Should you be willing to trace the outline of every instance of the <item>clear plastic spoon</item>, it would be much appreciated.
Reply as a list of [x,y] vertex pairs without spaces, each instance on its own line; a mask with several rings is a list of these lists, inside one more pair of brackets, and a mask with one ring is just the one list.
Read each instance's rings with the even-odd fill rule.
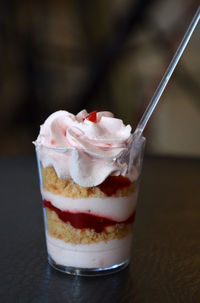
[[128,157],[129,159],[129,165],[128,170],[131,174],[131,170],[134,159],[136,159],[139,151],[141,147],[140,147],[143,137],[142,139],[142,134],[148,121],[152,114],[155,108],[158,103],[163,92],[171,76],[189,41],[192,35],[192,34],[198,23],[200,18],[200,6],[199,6],[181,42],[170,63],[154,94],[149,103],[136,128],[129,142],[128,152],[125,154],[125,158]]
[[131,141],[135,141],[135,139],[139,138],[143,132],[145,127],[155,108],[158,103],[163,92],[172,74],[188,43],[192,35],[192,34],[198,23],[200,18],[200,6],[199,6],[181,42],[168,67],[164,75],[153,96],[145,111],[136,128]]

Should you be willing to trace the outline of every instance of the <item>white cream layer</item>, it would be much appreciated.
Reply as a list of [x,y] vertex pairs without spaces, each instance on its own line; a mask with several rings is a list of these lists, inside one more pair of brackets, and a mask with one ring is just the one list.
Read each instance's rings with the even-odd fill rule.
[[57,195],[45,190],[41,189],[41,193],[43,198],[44,199],[51,202],[55,207],[63,211],[79,212],[83,212],[97,215],[110,218],[119,222],[128,219],[132,215],[136,208],[137,198],[137,191],[129,196],[121,197],[104,197],[100,198],[94,197],[88,198],[74,199],[60,195]]
[[129,259],[131,244],[131,237],[130,235],[122,239],[116,239],[105,242],[102,241],[97,243],[87,245],[85,244],[73,244],[67,243],[59,239],[57,239],[46,234],[47,246],[48,253],[54,261],[60,265],[67,266],[86,268],[108,268],[114,265],[119,264]]

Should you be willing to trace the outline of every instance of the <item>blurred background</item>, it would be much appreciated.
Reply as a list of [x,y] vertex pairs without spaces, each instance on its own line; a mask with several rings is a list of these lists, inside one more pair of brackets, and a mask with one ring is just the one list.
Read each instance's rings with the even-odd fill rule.
[[[34,147],[31,142],[37,138],[39,127],[52,112],[60,109],[64,109],[75,114],[84,108],[89,111],[96,110],[110,110],[118,117],[135,127],[161,79],[197,8],[199,1],[179,0],[98,0],[94,1],[68,0],[24,1],[0,0],[0,115],[1,155],[34,153]],[[198,25],[186,50],[174,73],[158,106],[149,123],[145,133],[147,139],[147,153],[156,154],[195,157],[200,157],[200,105],[199,101],[200,91],[200,42],[199,35],[200,25]]]

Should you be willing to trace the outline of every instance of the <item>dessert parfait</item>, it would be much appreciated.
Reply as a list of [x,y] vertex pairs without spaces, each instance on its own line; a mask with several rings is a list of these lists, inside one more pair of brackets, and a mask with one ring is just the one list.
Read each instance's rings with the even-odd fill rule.
[[136,156],[128,150],[131,133],[130,125],[125,126],[121,120],[114,118],[112,113],[95,111],[88,114],[86,109],[75,115],[65,111],[58,111],[49,116],[41,127],[39,135],[35,143],[39,170],[44,213],[46,237],[49,262],[55,268],[68,273],[87,275],[93,275],[115,271],[125,267],[129,261],[132,231],[136,208],[138,185],[138,180],[142,159],[142,148],[144,144],[144,138],[138,143]]

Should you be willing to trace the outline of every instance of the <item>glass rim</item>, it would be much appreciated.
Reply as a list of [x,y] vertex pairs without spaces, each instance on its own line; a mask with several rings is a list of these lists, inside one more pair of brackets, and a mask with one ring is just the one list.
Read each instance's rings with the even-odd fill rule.
[[[39,147],[56,152],[65,152],[74,150],[87,151],[87,149],[83,147],[70,146],[60,147],[46,146],[48,145],[41,144],[34,142],[32,142],[37,150],[38,146]],[[124,151],[129,149],[129,144],[126,146],[114,146],[116,147],[108,146],[100,146],[94,145],[95,148],[103,151],[120,150]]]
[[[62,147],[50,146],[44,145],[46,144],[39,143],[36,141],[31,142],[33,143],[36,149],[39,147],[56,152],[63,152],[63,153],[71,150],[79,150],[85,152],[87,152],[87,149],[83,147],[79,146],[68,146]],[[118,150],[125,151],[129,151],[127,150],[131,149],[132,135],[128,140],[126,144],[127,145],[115,146],[105,146],[95,145],[94,143],[94,148],[104,151]],[[141,146],[142,148],[142,143],[147,139],[143,136],[141,136],[139,141],[141,142]]]

